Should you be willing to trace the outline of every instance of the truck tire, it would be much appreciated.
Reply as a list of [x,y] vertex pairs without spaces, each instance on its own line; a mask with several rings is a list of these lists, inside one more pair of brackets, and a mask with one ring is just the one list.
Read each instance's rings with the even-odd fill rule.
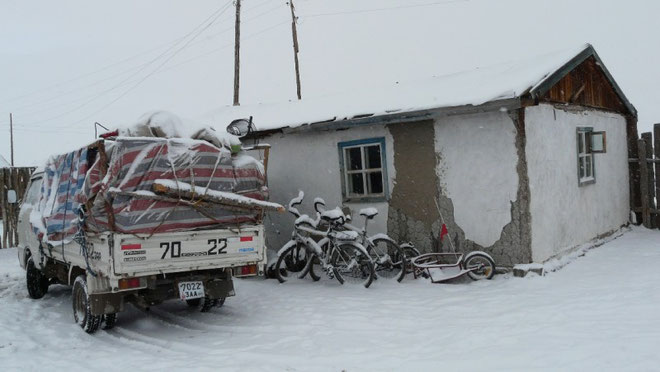
[[86,282],[85,275],[79,275],[74,281],[72,293],[72,299],[74,318],[75,322],[87,333],[92,334],[99,328],[103,315],[93,315],[91,312],[87,287]]
[[117,317],[117,313],[113,313],[109,314],[105,314],[103,317],[102,321],[103,325],[100,327],[104,330],[108,330],[114,328],[116,321]]
[[34,264],[33,258],[29,256],[26,266],[26,281],[28,293],[30,298],[35,299],[39,299],[43,297],[47,292],[49,283],[47,278],[43,274],[40,270],[38,270]]
[[211,310],[212,308],[216,307],[220,307],[224,304],[225,298],[213,299],[208,298],[210,297],[204,297],[200,311],[203,312],[207,312]]

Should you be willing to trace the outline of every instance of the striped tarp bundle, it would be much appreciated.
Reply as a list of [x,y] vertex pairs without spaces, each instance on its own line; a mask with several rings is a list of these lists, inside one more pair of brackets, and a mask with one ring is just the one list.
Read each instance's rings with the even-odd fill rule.
[[[87,201],[86,195],[82,192],[88,168],[88,149],[84,148],[64,155],[52,157],[45,166],[40,196],[35,208],[41,216],[43,225],[49,241],[58,241],[74,235],[79,229],[78,214],[79,206]],[[41,236],[45,233],[33,227],[36,233]]]
[[[85,149],[55,158],[57,162],[51,162],[47,168],[53,170],[53,179],[57,179],[57,207],[65,213],[52,214],[47,224],[49,239],[64,237],[70,239],[77,230],[75,212],[80,204],[87,204],[89,209],[86,220],[86,230],[94,232],[111,231],[136,234],[147,234],[213,227],[221,225],[234,225],[247,222],[258,222],[259,214],[253,211],[240,212],[224,208],[220,205],[205,205],[201,211],[174,198],[162,199],[152,193],[152,184],[157,179],[169,179],[215,190],[231,192],[261,200],[267,199],[263,165],[255,159],[244,154],[232,155],[228,149],[216,147],[204,141],[176,138],[172,139],[154,138],[119,138],[112,142],[106,140],[105,145],[108,162],[103,165],[103,158],[94,150]],[[43,196],[50,195],[54,181],[44,182]],[[92,166],[87,168],[88,152]],[[73,177],[76,182],[67,182]]]

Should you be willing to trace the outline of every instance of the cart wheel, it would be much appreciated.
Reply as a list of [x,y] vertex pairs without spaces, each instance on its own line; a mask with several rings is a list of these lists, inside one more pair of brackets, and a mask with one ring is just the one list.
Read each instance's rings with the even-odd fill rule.
[[495,264],[491,257],[485,253],[481,252],[472,252],[465,257],[463,264],[465,269],[472,269],[466,274],[473,280],[491,279],[495,273]]

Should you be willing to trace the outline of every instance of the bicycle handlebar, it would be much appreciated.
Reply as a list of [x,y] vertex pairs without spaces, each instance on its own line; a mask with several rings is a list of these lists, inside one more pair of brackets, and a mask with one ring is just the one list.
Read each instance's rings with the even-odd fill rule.
[[314,199],[314,208],[317,213],[322,213],[323,211],[319,209],[319,206],[321,206],[325,207],[325,201],[321,198],[318,197]]
[[301,190],[299,190],[299,193],[297,197],[292,199],[289,203],[288,207],[288,211],[296,216],[297,218],[301,216],[301,214],[295,206],[300,205],[302,202],[304,198],[304,192]]

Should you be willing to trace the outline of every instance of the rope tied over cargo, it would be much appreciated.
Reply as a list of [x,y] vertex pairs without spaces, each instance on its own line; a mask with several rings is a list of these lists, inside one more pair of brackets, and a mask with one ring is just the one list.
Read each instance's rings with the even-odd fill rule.
[[91,268],[89,264],[88,249],[87,244],[86,235],[84,231],[84,227],[86,220],[86,215],[84,205],[80,205],[77,212],[78,216],[77,222],[79,227],[77,231],[73,237],[73,240],[78,243],[81,249],[81,253],[85,260],[86,268],[87,272],[91,274],[93,277],[97,277],[97,273]]

